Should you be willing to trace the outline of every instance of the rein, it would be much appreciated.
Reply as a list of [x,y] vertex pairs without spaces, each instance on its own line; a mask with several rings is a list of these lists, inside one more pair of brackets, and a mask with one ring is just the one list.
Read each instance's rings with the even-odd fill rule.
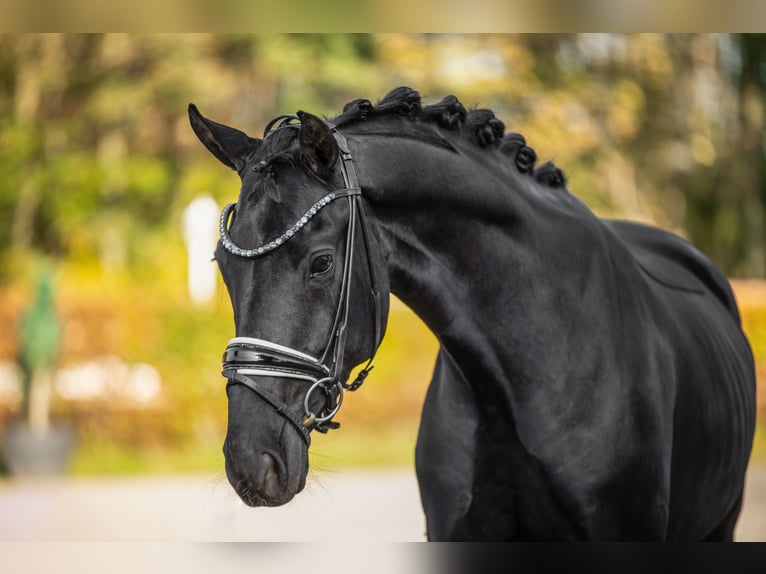
[[[333,127],[332,131],[340,151],[339,164],[345,187],[328,194],[319,200],[291,227],[277,238],[254,249],[243,249],[233,242],[228,232],[229,221],[236,204],[228,204],[222,211],[219,227],[221,242],[225,249],[236,256],[247,258],[258,258],[276,249],[294,236],[322,209],[338,200],[345,199],[349,209],[346,245],[340,295],[329,339],[320,358],[316,358],[295,349],[268,341],[249,337],[236,337],[230,340],[224,353],[222,374],[227,380],[227,393],[230,386],[238,384],[249,388],[271,405],[299,431],[306,443],[310,446],[310,431],[314,429],[324,433],[341,425],[331,420],[342,405],[344,390],[354,391],[360,387],[373,367],[372,363],[381,339],[381,312],[380,297],[372,264],[369,233],[365,217],[361,191],[346,138]],[[369,275],[374,312],[374,335],[371,356],[352,384],[341,381],[345,352],[356,232],[357,226],[361,228]],[[303,400],[303,413],[296,413],[271,390],[258,381],[258,377],[276,377],[303,380],[310,385]],[[275,124],[280,127],[291,124],[298,116],[284,115],[273,119],[267,126],[264,134],[265,138]],[[313,412],[309,404],[311,395],[320,391],[324,397],[324,406],[317,412]]]

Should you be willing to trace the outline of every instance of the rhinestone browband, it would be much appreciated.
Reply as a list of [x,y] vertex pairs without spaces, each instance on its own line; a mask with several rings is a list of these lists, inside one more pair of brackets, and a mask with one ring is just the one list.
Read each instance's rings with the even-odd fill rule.
[[335,192],[331,192],[319,200],[290,228],[281,235],[272,241],[254,249],[243,249],[237,246],[231,239],[227,229],[231,211],[235,208],[235,204],[228,204],[223,210],[220,218],[219,229],[222,245],[226,250],[235,255],[248,258],[258,257],[275,249],[284,243],[298,232],[301,228],[307,224],[310,219],[324,207],[336,199],[338,196]]

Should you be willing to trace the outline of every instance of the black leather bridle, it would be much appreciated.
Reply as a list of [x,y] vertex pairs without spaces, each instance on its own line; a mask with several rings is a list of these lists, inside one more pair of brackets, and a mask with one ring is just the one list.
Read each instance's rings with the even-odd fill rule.
[[[382,335],[382,320],[380,295],[372,262],[369,231],[366,224],[361,191],[352,159],[345,137],[331,126],[340,153],[338,161],[345,187],[328,194],[315,203],[295,224],[278,238],[255,249],[244,249],[234,244],[228,233],[229,218],[236,204],[229,204],[222,211],[219,228],[222,246],[229,252],[240,257],[251,258],[261,257],[280,246],[302,229],[311,218],[323,208],[340,199],[346,199],[349,210],[343,271],[339,301],[329,339],[321,358],[316,358],[295,349],[264,340],[250,337],[236,337],[230,340],[224,353],[222,374],[227,380],[227,393],[230,386],[240,384],[250,389],[271,405],[297,429],[309,446],[311,429],[325,432],[340,425],[332,420],[342,404],[344,390],[353,391],[360,387],[369,373]],[[355,241],[357,227],[361,228],[370,281],[370,293],[374,309],[374,339],[370,359],[351,385],[341,380],[344,364]],[[296,413],[262,382],[258,377],[272,377],[298,379],[310,384],[303,402],[303,413]],[[273,119],[266,127],[264,138],[271,132],[273,126],[282,127],[298,119],[292,115],[283,115]],[[324,405],[317,413],[313,412],[309,405],[312,394],[320,390],[324,396]]]

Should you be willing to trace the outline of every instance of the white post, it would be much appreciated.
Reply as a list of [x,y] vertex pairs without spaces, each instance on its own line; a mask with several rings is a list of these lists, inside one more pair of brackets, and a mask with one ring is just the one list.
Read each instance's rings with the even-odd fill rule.
[[211,300],[215,293],[217,281],[217,271],[212,258],[217,239],[219,209],[215,201],[208,195],[195,198],[185,209],[183,219],[184,235],[188,256],[188,286],[189,294],[193,302],[197,304],[203,304]]

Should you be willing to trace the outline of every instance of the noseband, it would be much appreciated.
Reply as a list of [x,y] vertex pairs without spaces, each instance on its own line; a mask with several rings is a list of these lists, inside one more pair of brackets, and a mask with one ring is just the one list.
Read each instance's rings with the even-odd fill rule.
[[[339,163],[345,188],[329,193],[318,201],[290,228],[277,238],[255,249],[243,249],[234,244],[228,232],[229,219],[235,205],[230,203],[222,211],[219,228],[222,246],[229,252],[239,257],[256,258],[273,251],[298,233],[320,210],[338,200],[346,199],[349,210],[343,271],[339,301],[329,339],[321,358],[316,358],[295,349],[264,340],[250,337],[236,337],[230,340],[224,353],[222,375],[227,378],[227,393],[230,386],[238,384],[249,388],[271,405],[297,429],[308,445],[312,428],[324,433],[341,425],[331,420],[342,404],[344,390],[353,391],[360,387],[372,368],[371,364],[380,341],[382,329],[381,320],[380,299],[371,258],[369,234],[365,220],[361,191],[345,136],[331,128],[341,153]],[[351,385],[341,381],[344,363],[355,240],[357,225],[361,228],[370,279],[371,293],[375,314],[373,347],[370,359]],[[274,377],[304,380],[309,386],[303,401],[303,413],[297,414],[271,390],[258,380],[259,377]],[[265,138],[275,123],[279,122],[279,127],[290,124],[298,116],[284,115],[276,118],[269,123],[264,134]],[[320,391],[324,399],[324,406],[316,413],[311,410],[310,403],[311,395]]]

